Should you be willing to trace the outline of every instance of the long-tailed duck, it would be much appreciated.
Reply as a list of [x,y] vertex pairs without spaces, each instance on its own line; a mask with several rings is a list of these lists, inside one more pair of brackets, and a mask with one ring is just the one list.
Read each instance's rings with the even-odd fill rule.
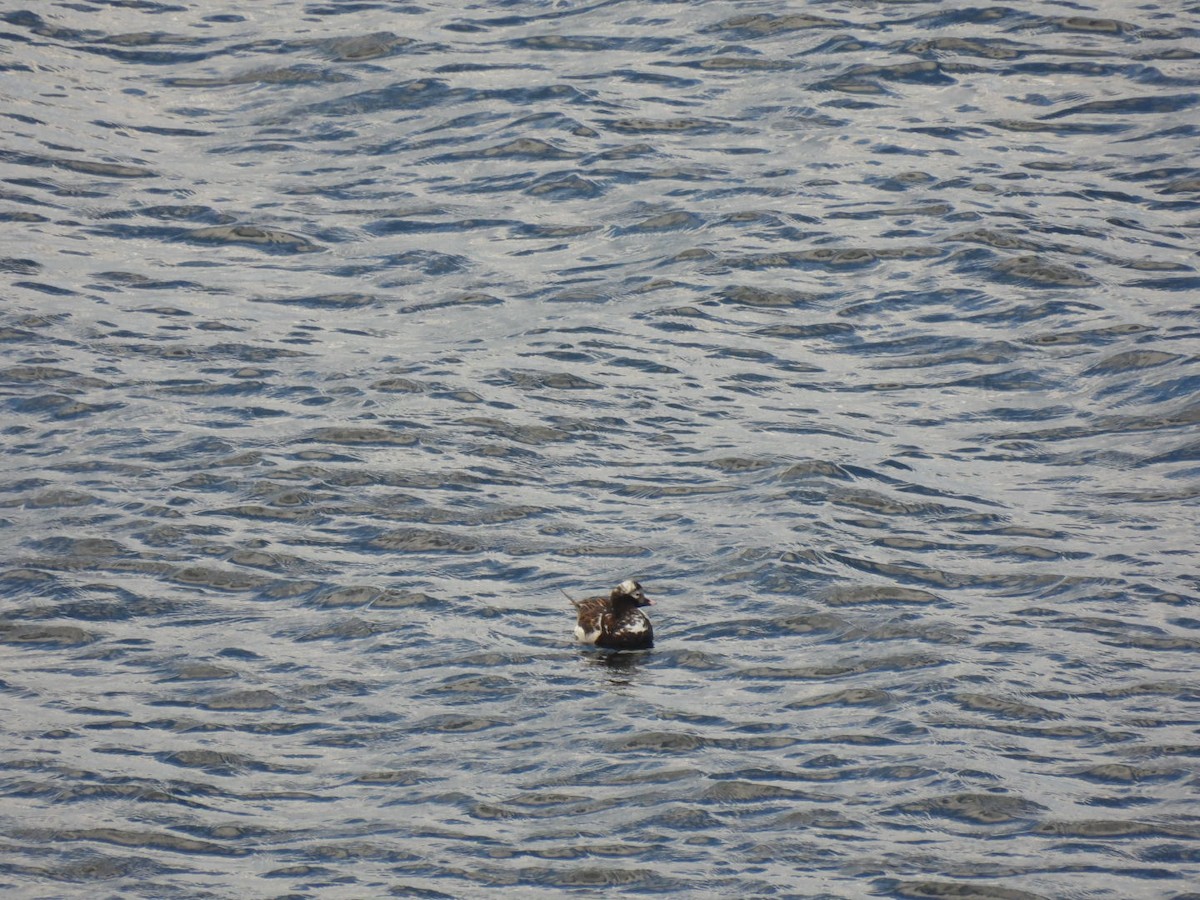
[[579,641],[606,649],[625,650],[644,649],[653,646],[653,630],[650,620],[641,612],[640,607],[652,605],[654,601],[646,597],[640,584],[632,579],[627,579],[613,589],[610,595],[571,601],[578,611],[577,624],[573,633]]

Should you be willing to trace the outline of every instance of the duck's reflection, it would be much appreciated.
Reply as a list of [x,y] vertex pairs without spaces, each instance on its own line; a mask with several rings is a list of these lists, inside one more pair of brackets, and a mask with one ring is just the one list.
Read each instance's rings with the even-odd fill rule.
[[651,657],[651,651],[627,651],[607,652],[601,651],[585,653],[584,658],[589,665],[604,672],[610,684],[614,686],[625,686],[633,683],[637,678],[638,674]]

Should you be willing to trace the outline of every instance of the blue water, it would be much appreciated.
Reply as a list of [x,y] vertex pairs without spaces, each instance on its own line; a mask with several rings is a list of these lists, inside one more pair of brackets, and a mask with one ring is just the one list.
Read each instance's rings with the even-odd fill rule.
[[[220,3],[0,3],[0,285],[0,886],[6,897],[558,897],[563,895],[728,897],[1185,898],[1200,886],[1200,598],[1195,551],[1200,490],[1200,19],[1193,5],[700,2]],[[601,655],[573,645],[570,597],[601,593],[634,576],[653,598],[654,650]]]

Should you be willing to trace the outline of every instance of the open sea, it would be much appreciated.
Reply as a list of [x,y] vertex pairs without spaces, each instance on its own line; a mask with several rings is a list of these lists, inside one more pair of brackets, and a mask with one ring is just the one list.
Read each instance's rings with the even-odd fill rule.
[[[1200,4],[1022,1],[986,7],[929,0],[491,2],[376,0],[0,0],[0,891],[6,899],[119,898],[944,898],[983,900],[1200,899]],[[658,644],[648,652],[607,654],[574,643],[571,598],[604,593],[629,576],[645,586]]]

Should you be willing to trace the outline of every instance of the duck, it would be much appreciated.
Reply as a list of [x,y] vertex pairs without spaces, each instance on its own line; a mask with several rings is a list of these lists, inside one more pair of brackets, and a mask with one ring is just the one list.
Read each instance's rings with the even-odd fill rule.
[[641,585],[633,579],[626,579],[614,588],[608,596],[599,596],[578,600],[571,600],[577,611],[577,622],[574,632],[576,638],[583,643],[606,649],[621,650],[647,649],[653,646],[653,625],[640,608],[655,603],[645,595]]

